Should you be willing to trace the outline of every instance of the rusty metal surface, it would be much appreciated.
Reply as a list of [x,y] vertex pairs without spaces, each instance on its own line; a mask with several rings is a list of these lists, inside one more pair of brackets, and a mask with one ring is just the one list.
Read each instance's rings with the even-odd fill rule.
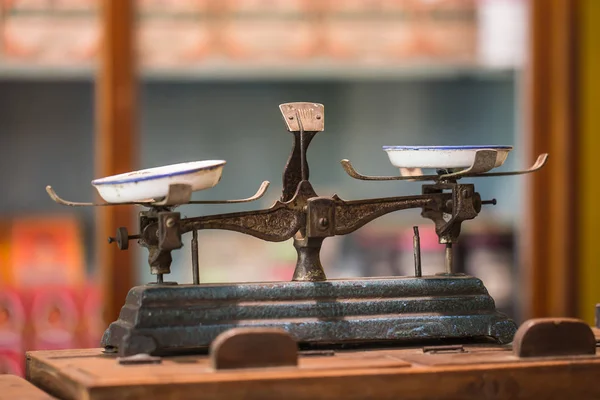
[[297,261],[293,276],[293,281],[309,281],[313,282],[326,280],[326,275],[320,260],[320,251],[324,238],[318,238],[302,237],[301,235],[297,235],[293,244],[297,252]]
[[195,201],[197,200],[190,201],[185,204],[229,204],[246,203],[255,201],[261,198],[266,194],[267,190],[270,185],[270,181],[263,181],[255,194],[249,197],[240,199],[226,200],[207,200]]
[[178,249],[184,246],[183,245],[181,235],[179,231],[180,213],[176,212],[160,212],[158,215],[158,248],[162,251],[169,251]]
[[324,108],[322,104],[310,103],[288,103],[280,105],[280,110],[287,128],[294,136],[294,141],[291,153],[283,172],[283,187],[281,201],[286,202],[292,199],[300,183],[309,179],[309,168],[306,156],[309,145],[317,132],[324,130]]
[[446,193],[436,194],[432,195],[423,195],[357,200],[349,201],[345,201],[336,196],[333,197],[333,202],[335,209],[335,218],[336,224],[335,231],[336,235],[343,235],[351,233],[377,218],[396,211],[414,208],[421,208],[426,206],[430,206],[437,209],[442,206],[445,199],[450,199],[451,195]]
[[413,239],[414,266],[415,268],[415,277],[421,277],[422,275],[421,250],[420,252],[420,239],[418,226],[414,226],[413,229],[414,234]]
[[199,272],[199,266],[198,243],[198,235],[196,230],[192,230],[192,235],[191,248],[192,268],[193,284],[197,285],[200,283]]
[[153,204],[153,206],[174,206],[179,205],[186,204],[190,202],[193,191],[191,186],[187,184],[179,184],[175,183],[170,185],[167,195],[163,200],[158,201]]
[[127,250],[129,246],[129,240],[139,239],[142,237],[139,235],[129,235],[127,228],[123,227],[119,227],[115,237],[108,237],[108,244],[115,242],[120,250]]
[[233,328],[217,336],[210,346],[210,360],[212,368],[216,370],[294,366],[298,366],[298,346],[292,337],[284,330],[268,328]]
[[529,320],[521,325],[515,335],[513,343],[513,351],[515,356],[523,358],[528,357],[576,356],[583,355],[596,355],[596,339],[594,334],[590,327],[582,320],[567,318],[542,318]]
[[280,112],[281,112],[288,131],[293,132],[299,132],[303,130],[307,132],[317,132],[324,131],[324,106],[318,103],[304,102],[296,102],[294,103],[287,103],[279,105]]
[[496,150],[476,150],[474,160],[470,167],[466,169],[446,174],[442,174],[439,179],[442,180],[447,180],[459,178],[465,176],[475,175],[479,175],[487,172],[494,168],[495,166],[498,154]]
[[428,195],[445,195],[444,191],[451,190],[451,197],[446,199],[444,204],[435,203],[432,205],[424,205],[421,215],[425,218],[432,220],[435,224],[436,230],[440,243],[456,243],[460,234],[462,221],[469,220],[475,218],[481,210],[482,204],[480,195],[474,189],[474,185],[470,184],[458,184],[450,182],[444,182],[431,185],[422,185],[423,194]]
[[446,243],[445,250],[445,273],[447,274],[451,274],[453,270],[453,258],[452,243]]
[[300,343],[327,345],[362,342],[392,341],[401,343],[437,339],[458,339],[490,337],[501,343],[510,342],[517,328],[513,321],[496,311],[494,303],[480,279],[457,275],[415,278],[410,276],[402,278],[331,280],[319,282],[287,282],[166,286],[158,285],[136,287],[131,290],[118,320],[110,325],[102,340],[102,346],[117,348],[122,356],[139,352],[157,354],[206,348],[221,333],[236,327],[262,327],[283,329]]
[[192,230],[215,229],[228,230],[235,231],[256,237],[266,241],[279,242],[290,239],[303,226],[305,218],[304,214],[297,210],[291,209],[283,203],[277,202],[271,209],[246,212],[242,212],[185,219],[181,223],[179,227],[180,234],[188,232]]

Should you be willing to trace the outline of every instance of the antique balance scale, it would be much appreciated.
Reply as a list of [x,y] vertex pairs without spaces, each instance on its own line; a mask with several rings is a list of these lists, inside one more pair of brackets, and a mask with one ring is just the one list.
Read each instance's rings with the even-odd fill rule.
[[[131,288],[118,320],[110,324],[103,337],[101,350],[87,350],[88,357],[97,358],[103,374],[133,374],[152,363],[162,364],[150,374],[172,376],[178,354],[202,370],[187,383],[207,389],[206,396],[230,398],[223,393],[208,395],[213,384],[250,389],[258,381],[271,381],[292,368],[297,368],[285,389],[288,398],[292,389],[316,370],[342,371],[354,362],[371,371],[358,374],[364,380],[384,365],[403,370],[393,378],[396,385],[412,363],[429,365],[429,373],[439,373],[435,366],[514,363],[520,369],[534,358],[545,357],[548,362],[564,356],[579,357],[599,372],[600,360],[595,357],[596,342],[590,327],[577,320],[529,321],[518,330],[515,323],[497,310],[481,279],[452,272],[452,245],[458,241],[462,222],[476,217],[485,204],[495,204],[495,200],[484,201],[471,183],[459,183],[461,179],[525,174],[541,169],[548,158],[543,153],[529,170],[510,172],[488,172],[504,163],[511,148],[506,146],[418,147],[385,147],[393,166],[412,169],[435,168],[437,173],[387,177],[359,175],[347,159],[341,165],[353,179],[380,181],[406,180],[423,181],[421,195],[353,200],[317,195],[310,183],[306,152],[314,136],[324,129],[324,107],[313,103],[290,103],[279,106],[288,131],[294,135],[293,149],[283,174],[283,190],[280,200],[268,209],[184,218],[175,210],[178,205],[251,202],[262,197],[270,183],[264,182],[255,195],[247,199],[219,201],[191,201],[193,191],[209,188],[219,183],[224,161],[205,161],[151,169],[100,179],[92,182],[107,203],[95,204],[64,201],[48,186],[47,191],[54,201],[69,206],[121,206],[133,203],[147,208],[139,214],[139,233],[131,235],[122,227],[112,239],[124,251],[132,239],[148,249],[150,270],[157,282]],[[418,229],[414,236],[415,276],[328,280],[319,255],[324,238],[352,233],[371,221],[392,212],[420,207],[422,216],[433,221],[439,242],[446,245],[445,274],[422,276]],[[201,284],[198,269],[198,230],[221,229],[244,233],[267,241],[280,242],[293,238],[298,260],[291,282]],[[166,282],[163,275],[170,273],[171,252],[183,247],[183,235],[191,232],[193,284]],[[60,375],[64,365],[52,364],[44,354],[30,358],[30,380],[43,384],[48,368]],[[120,386],[76,379],[78,388],[52,386],[54,392],[70,398],[75,393],[92,393],[91,388]],[[354,386],[351,372],[337,374],[345,383],[324,379],[319,385],[334,385],[337,395],[347,392],[360,397],[361,389]],[[146,394],[156,394],[157,385],[166,389],[170,380],[156,379]],[[256,389],[256,398],[278,397]],[[246,369],[256,375],[250,380],[238,374]],[[230,375],[212,375],[219,371],[233,371]],[[72,366],[78,355],[66,356]],[[136,387],[147,385],[132,378]],[[133,364],[128,371],[117,369]],[[185,397],[185,388],[178,395]]]

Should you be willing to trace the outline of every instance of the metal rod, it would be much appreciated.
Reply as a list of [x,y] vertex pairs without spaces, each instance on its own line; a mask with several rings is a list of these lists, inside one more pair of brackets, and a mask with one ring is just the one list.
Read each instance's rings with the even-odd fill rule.
[[193,230],[192,233],[191,249],[192,253],[192,263],[193,285],[199,285],[199,272],[198,249],[198,234],[197,230]]
[[446,274],[452,274],[453,266],[453,264],[452,243],[448,243],[446,244],[445,253],[445,262]]
[[421,260],[420,241],[419,232],[418,226],[414,226],[413,229],[414,232],[413,241],[414,260],[415,264],[415,276],[417,277],[421,277],[422,275]]
[[300,131],[300,141],[301,163],[301,174],[302,180],[308,180],[308,177],[306,173],[306,150],[304,144],[304,130],[302,122],[300,116],[299,112],[296,109],[296,116],[298,123]]
[[159,284],[163,284],[164,283],[163,280],[163,274],[157,274],[157,282],[155,283]]
[[[138,234],[136,235],[129,235],[127,238],[127,240],[141,239],[142,236]],[[108,243],[111,244],[117,241],[117,238],[115,237],[108,237]]]

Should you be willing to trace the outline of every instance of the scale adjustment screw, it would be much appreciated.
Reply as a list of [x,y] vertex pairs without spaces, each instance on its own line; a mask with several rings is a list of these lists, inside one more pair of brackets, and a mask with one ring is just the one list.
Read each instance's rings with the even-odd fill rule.
[[323,217],[318,220],[319,227],[324,230],[325,229],[329,226],[329,222],[328,218]]
[[445,206],[446,210],[445,211],[449,213],[452,213],[453,207],[453,201],[450,199],[446,201]]
[[140,235],[128,235],[128,231],[126,227],[121,227],[117,229],[116,237],[108,237],[108,243],[110,244],[116,242],[119,249],[124,250],[128,249],[129,240],[140,239]]

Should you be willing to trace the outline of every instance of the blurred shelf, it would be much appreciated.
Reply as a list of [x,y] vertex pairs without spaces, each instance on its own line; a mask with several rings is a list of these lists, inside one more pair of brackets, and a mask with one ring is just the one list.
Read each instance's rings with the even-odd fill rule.
[[155,68],[146,70],[143,74],[144,78],[154,81],[178,81],[211,80],[231,81],[248,80],[273,81],[317,81],[321,80],[334,81],[375,81],[398,80],[431,79],[451,79],[467,77],[472,78],[501,78],[512,77],[515,69],[495,69],[469,65],[426,64],[418,65],[365,65],[361,66],[344,64],[322,63],[313,63],[304,65],[273,65],[266,67],[256,64],[237,65],[217,64],[177,69],[161,69]]
[[13,80],[42,81],[67,80],[72,81],[83,80],[87,80],[92,78],[94,73],[94,68],[77,66],[73,67],[62,66],[57,67],[23,64],[4,63],[0,62],[0,81]]
[[[407,80],[443,80],[467,78],[472,79],[505,79],[513,77],[517,69],[509,67],[504,68],[455,64],[429,64],[383,65],[374,64],[361,66],[329,63],[314,63],[303,65],[277,65],[214,63],[207,63],[201,66],[179,67],[157,67],[143,69],[142,78],[147,81],[164,82],[223,81],[227,82],[244,81],[372,81]],[[42,81],[71,81],[92,80],[96,68],[80,66],[41,66],[0,62],[0,81],[13,80]]]

